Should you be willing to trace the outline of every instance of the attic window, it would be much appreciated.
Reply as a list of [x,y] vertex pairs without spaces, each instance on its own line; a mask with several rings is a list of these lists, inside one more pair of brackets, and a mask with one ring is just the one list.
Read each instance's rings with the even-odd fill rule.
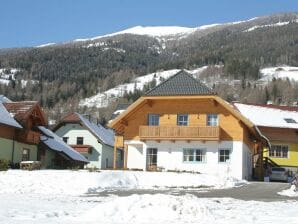
[[294,119],[290,118],[284,118],[284,120],[288,123],[297,123]]

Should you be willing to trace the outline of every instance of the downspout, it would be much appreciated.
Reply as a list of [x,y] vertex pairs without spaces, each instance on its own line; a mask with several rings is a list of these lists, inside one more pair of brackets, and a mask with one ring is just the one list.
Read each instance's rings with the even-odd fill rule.
[[12,141],[13,141],[12,145],[12,149],[11,162],[13,166],[14,162],[13,164],[14,157],[15,145],[15,136],[14,135]]
[[263,138],[265,140],[269,148],[270,151],[271,148],[271,144],[269,139],[264,135],[263,135],[257,126],[254,126],[255,129],[262,139]]

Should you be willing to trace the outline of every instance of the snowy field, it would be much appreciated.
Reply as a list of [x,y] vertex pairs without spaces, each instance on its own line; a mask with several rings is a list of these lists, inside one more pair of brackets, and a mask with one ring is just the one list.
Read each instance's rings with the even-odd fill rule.
[[224,188],[238,186],[247,183],[226,177],[209,176],[201,174],[179,173],[166,173],[115,171],[92,172],[84,171],[56,171],[52,170],[38,171],[26,171],[14,170],[0,173],[0,223],[104,223],[169,223],[173,224],[180,223],[247,223],[297,223],[298,213],[297,215],[298,201],[264,202],[244,201],[228,198],[200,198],[189,194],[181,196],[166,194],[153,194],[133,195],[122,197],[113,195],[106,197],[101,197],[99,193],[105,189],[161,189],[176,187],[189,188],[193,190],[199,190],[204,186],[205,191],[207,186],[214,188]]
[[260,71],[262,77],[261,80],[266,81],[270,81],[274,78],[278,79],[278,78],[282,79],[286,79],[288,78],[290,80],[298,81],[298,67],[284,66],[281,66],[277,67],[270,67],[262,69]]

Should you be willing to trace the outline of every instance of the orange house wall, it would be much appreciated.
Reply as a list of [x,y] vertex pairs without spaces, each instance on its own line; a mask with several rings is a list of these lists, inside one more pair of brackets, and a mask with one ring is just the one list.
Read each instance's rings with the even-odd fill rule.
[[126,124],[124,127],[124,140],[139,140],[139,126],[143,125],[147,125],[148,114],[160,114],[160,126],[177,126],[177,114],[189,114],[189,126],[206,126],[207,118],[207,114],[218,114],[219,116],[220,136],[220,140],[237,140],[241,141],[244,140],[244,128],[242,124],[228,111],[224,107],[210,99],[192,99],[188,100],[184,99],[176,99],[166,100],[168,99],[156,100],[152,99],[151,104],[145,104],[138,109],[133,113],[126,117],[125,118]]

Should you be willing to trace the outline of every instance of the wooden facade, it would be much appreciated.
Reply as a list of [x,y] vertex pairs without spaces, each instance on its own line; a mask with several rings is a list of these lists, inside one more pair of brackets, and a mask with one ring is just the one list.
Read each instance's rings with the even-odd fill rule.
[[36,129],[35,131],[35,127],[39,126],[43,126],[47,124],[47,122],[44,114],[38,102],[34,101],[20,101],[22,102],[18,102],[4,103],[5,108],[6,107],[7,111],[14,115],[14,119],[20,124],[22,125],[23,129],[17,130],[15,132],[14,139],[17,141],[27,144],[35,145],[39,144],[40,134]]

